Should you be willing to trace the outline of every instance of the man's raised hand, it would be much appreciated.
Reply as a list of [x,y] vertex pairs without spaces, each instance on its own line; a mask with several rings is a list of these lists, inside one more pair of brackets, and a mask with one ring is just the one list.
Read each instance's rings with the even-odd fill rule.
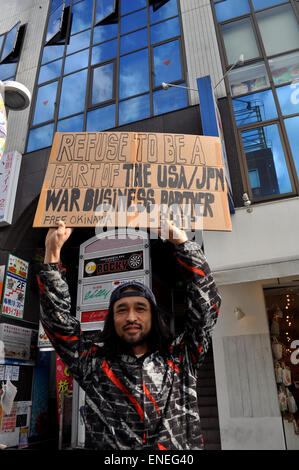
[[46,237],[45,244],[46,249],[44,263],[58,263],[60,260],[60,255],[61,249],[64,244],[70,236],[74,228],[67,228],[62,220],[58,222],[58,227],[49,229]]

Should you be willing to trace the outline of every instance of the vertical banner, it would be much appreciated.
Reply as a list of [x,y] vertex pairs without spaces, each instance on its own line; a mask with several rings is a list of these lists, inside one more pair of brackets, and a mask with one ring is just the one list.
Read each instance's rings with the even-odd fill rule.
[[73,389],[73,378],[67,367],[60,358],[58,354],[56,354],[56,374],[57,396],[58,417],[58,421],[60,424],[60,420],[62,411],[62,393],[66,396],[71,396]]
[[13,213],[16,196],[19,175],[21,164],[22,157],[20,153],[15,151],[5,154],[0,160],[0,225],[8,225],[12,223]]
[[29,262],[26,261],[14,255],[9,254],[8,264],[5,278],[3,299],[2,304],[2,314],[11,317],[21,319],[23,318],[28,272]]
[[3,266],[0,266],[0,301],[1,303],[2,296],[3,286],[5,271],[6,266],[5,265],[1,265]]
[[0,161],[4,154],[6,138],[7,136],[7,117],[5,108],[4,97],[4,87],[1,81],[0,82]]
[[203,131],[203,135],[210,136],[219,137],[221,146],[221,150],[228,194],[229,207],[231,214],[235,212],[233,203],[232,190],[230,179],[227,156],[220,113],[217,104],[211,82],[210,76],[205,76],[197,79],[197,83],[199,96],[200,109]]

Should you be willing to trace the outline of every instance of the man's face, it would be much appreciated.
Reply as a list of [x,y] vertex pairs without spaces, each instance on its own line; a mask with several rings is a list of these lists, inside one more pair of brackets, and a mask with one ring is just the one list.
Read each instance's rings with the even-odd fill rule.
[[146,339],[151,329],[152,323],[151,305],[149,301],[143,297],[137,296],[133,296],[131,297],[124,297],[115,302],[113,308],[114,324],[117,335],[125,341],[128,345],[132,347],[146,343]]

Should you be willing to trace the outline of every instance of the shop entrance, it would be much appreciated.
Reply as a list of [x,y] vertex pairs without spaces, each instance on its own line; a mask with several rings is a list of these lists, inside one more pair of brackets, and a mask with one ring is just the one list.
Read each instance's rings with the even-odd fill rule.
[[264,289],[265,300],[268,317],[272,349],[273,361],[279,404],[282,417],[286,446],[286,450],[299,450],[299,283],[295,282],[290,285],[282,285],[274,287],[268,287]]

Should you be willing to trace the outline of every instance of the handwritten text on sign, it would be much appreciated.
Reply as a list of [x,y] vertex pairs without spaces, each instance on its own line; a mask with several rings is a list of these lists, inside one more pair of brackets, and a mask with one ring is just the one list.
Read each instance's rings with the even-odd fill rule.
[[231,230],[231,225],[226,190],[226,185],[219,138],[215,137],[174,134],[121,132],[115,133],[100,132],[96,133],[56,133],[34,223],[34,226],[55,226],[60,218],[64,220],[67,226],[95,226],[103,216],[99,211],[99,207],[108,206],[119,215],[116,225],[127,226],[130,218],[142,209],[153,219],[154,208],[178,206],[184,210],[200,207],[200,215],[203,220],[203,228],[207,230]]

